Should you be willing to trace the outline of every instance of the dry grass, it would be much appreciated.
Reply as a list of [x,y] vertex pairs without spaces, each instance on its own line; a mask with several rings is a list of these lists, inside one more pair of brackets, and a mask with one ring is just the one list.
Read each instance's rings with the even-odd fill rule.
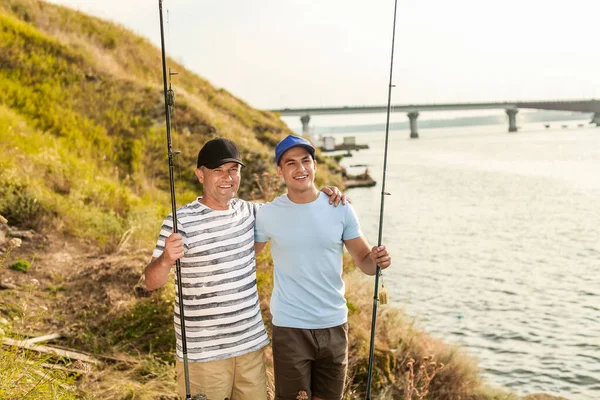
[[270,174],[266,172],[259,176],[258,174],[254,174],[254,180],[256,184],[257,190],[255,191],[251,191],[250,196],[253,201],[271,201],[280,194],[282,189],[281,184],[281,179],[276,175]]
[[423,358],[416,375],[414,371],[415,360],[411,359],[406,363],[407,370],[405,374],[404,389],[404,400],[424,400],[428,394],[431,382],[437,373],[444,367],[443,363],[433,361],[433,356],[428,356]]
[[[70,372],[60,369],[62,364],[47,356],[39,355],[22,349],[16,346],[9,347],[0,345],[0,398],[25,400],[60,399],[68,400],[82,398],[75,384],[76,377]],[[35,292],[39,287],[39,281],[34,278],[28,280],[27,284],[21,286],[22,290],[18,296],[11,296],[12,304],[7,304],[7,309],[3,304],[3,311],[0,315],[0,341],[4,335],[19,339],[26,339],[13,331],[13,321],[27,320],[27,326],[36,325],[41,318],[41,314],[32,305],[36,302]],[[0,255],[0,272],[2,271],[5,261],[9,259],[12,251],[21,248],[21,241],[13,238],[9,241],[8,246]],[[6,219],[0,215],[0,224],[6,224]],[[12,317],[10,322],[6,317]]]
[[[378,311],[372,391],[386,398],[425,398],[433,398],[441,400],[462,399],[483,399],[494,398],[479,394],[484,387],[476,360],[457,348],[450,346],[432,337],[420,329],[398,308],[389,306],[380,306]],[[350,400],[364,397],[368,366],[368,357],[372,316],[373,288],[371,282],[358,270],[349,267],[345,277],[347,297],[350,311],[349,322],[350,327],[349,338],[350,345],[348,386],[347,395]]]
[[78,399],[84,399],[87,397],[81,394],[74,383],[74,379],[69,373],[59,370],[44,367],[50,360],[20,350],[14,347],[0,347],[0,398],[12,400],[36,400],[59,399],[63,400]]
[[178,400],[175,379],[175,373],[172,365],[154,357],[141,355],[137,357],[127,357],[128,362],[114,364],[93,372],[80,384],[80,388],[87,393],[102,394],[95,397],[109,400],[135,399],[140,400],[154,400],[159,398],[163,400]]

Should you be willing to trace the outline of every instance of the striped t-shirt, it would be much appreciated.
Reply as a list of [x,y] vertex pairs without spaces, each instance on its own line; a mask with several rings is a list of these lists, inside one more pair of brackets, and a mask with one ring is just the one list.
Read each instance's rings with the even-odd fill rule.
[[[266,346],[269,341],[261,316],[256,281],[256,269],[254,245],[254,232],[255,216],[259,205],[239,199],[233,199],[228,210],[213,210],[200,203],[199,198],[177,210],[178,230],[183,238],[185,256],[181,258],[181,268],[188,360],[192,362],[203,362],[239,356]],[[165,240],[172,232],[172,214],[164,220],[153,256],[158,257],[163,253]],[[177,341],[177,359],[183,361],[178,297],[176,284],[174,319]]]

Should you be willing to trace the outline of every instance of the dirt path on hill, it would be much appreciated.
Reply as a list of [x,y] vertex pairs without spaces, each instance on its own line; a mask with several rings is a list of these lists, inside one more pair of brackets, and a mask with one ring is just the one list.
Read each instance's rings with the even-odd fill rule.
[[[0,326],[13,337],[36,337],[58,332],[64,337],[51,341],[50,345],[66,348],[79,352],[89,353],[103,361],[101,365],[92,368],[91,373],[79,379],[78,385],[84,393],[97,393],[93,398],[113,399],[120,398],[119,387],[141,387],[154,379],[153,375],[140,380],[139,371],[147,360],[147,356],[133,344],[126,341],[118,342],[112,337],[111,324],[128,313],[141,299],[151,297],[151,293],[146,290],[141,278],[143,270],[151,255],[151,249],[130,250],[112,254],[102,254],[96,247],[84,242],[58,234],[45,235],[30,231],[20,231],[3,225],[0,231],[0,254],[5,252],[11,237],[17,236],[22,239],[21,246],[10,253],[0,271],[0,281],[8,288],[0,289]],[[174,386],[170,377],[162,377],[159,381],[151,383],[159,393],[170,393]],[[29,261],[32,266],[25,272],[12,270],[9,266],[19,259]],[[170,328],[173,314],[156,322],[162,327]],[[159,365],[158,370],[170,370]]]
[[[0,281],[17,288],[0,290],[3,306],[1,311],[4,317],[13,321],[13,331],[27,335],[44,334],[50,332],[60,332],[68,336],[77,335],[78,327],[87,322],[79,320],[82,316],[92,317],[103,312],[117,312],[127,306],[140,297],[148,296],[141,279],[143,269],[150,257],[150,251],[126,252],[114,254],[103,254],[95,247],[78,240],[58,234],[43,235],[32,231],[18,231],[12,228],[9,232],[5,228],[0,240],[0,251],[5,250],[7,241],[12,236],[20,237],[23,241],[20,247],[13,250],[5,263],[6,267],[0,270]],[[19,259],[30,261],[31,267],[25,272],[15,271],[7,267]]]

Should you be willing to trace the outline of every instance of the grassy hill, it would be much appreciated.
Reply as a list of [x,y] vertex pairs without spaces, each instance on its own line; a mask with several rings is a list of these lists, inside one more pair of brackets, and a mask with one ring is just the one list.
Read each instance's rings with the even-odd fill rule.
[[[119,26],[66,8],[31,0],[6,0],[0,6],[0,118],[2,161],[0,176],[0,211],[14,224],[54,226],[59,221],[60,229],[80,237],[93,239],[112,250],[124,232],[133,227],[144,233],[167,211],[168,176],[160,52],[146,40],[136,36]],[[182,152],[177,159],[177,190],[181,205],[198,195],[199,188],[193,170],[198,150],[205,141],[216,136],[225,136],[234,140],[240,147],[247,165],[239,195],[247,198],[256,187],[253,176],[273,171],[273,145],[291,132],[276,115],[253,109],[224,90],[219,89],[171,60],[168,64],[179,73],[173,83],[176,94],[176,107],[173,123],[173,148]],[[322,179],[340,185],[341,177],[328,174]]]
[[[103,362],[89,371],[74,371],[74,365],[14,348],[0,347],[0,398],[17,399],[175,399],[173,366],[172,285],[152,293],[145,292],[140,277],[150,255],[161,219],[170,212],[160,49],[118,25],[58,6],[32,0],[4,0],[0,5],[0,211],[7,224],[0,219],[0,277],[7,290],[0,290],[0,334],[12,337],[34,336],[61,331],[60,345],[89,353]],[[241,148],[245,164],[240,197],[271,196],[259,188],[254,178],[273,171],[273,146],[290,131],[276,115],[257,110],[170,60],[169,64],[178,74],[173,83],[176,94],[173,147],[182,153],[176,160],[176,187],[180,206],[201,193],[193,172],[197,151],[206,140],[219,135],[233,139]],[[447,346],[414,327],[401,311],[386,306],[379,319],[373,391],[378,399],[507,399],[515,396],[485,387],[475,361],[458,349]],[[364,398],[367,370],[372,288],[346,262],[350,316],[350,356],[346,399]],[[269,323],[268,300],[272,285],[272,262],[267,251],[259,257],[257,277],[265,319]],[[335,163],[319,156],[321,183],[343,185]],[[19,258],[32,264],[26,272],[8,268]],[[24,237],[21,248],[10,240],[11,236]],[[444,363],[432,381],[428,374]]]

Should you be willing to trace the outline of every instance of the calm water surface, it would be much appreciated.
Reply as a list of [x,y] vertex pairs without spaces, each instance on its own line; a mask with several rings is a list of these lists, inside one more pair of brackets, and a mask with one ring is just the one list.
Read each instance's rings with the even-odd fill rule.
[[[518,134],[507,134],[505,126],[472,127],[420,131],[420,140],[409,140],[407,131],[391,132],[386,189],[393,194],[385,202],[384,240],[394,255],[394,266],[383,275],[393,303],[404,308],[423,328],[447,342],[458,344],[478,359],[484,375],[491,384],[509,387],[523,395],[538,392],[551,393],[573,399],[600,399],[600,128],[578,127],[570,120],[571,128],[545,130],[542,125],[525,125]],[[360,217],[362,226],[371,243],[377,243],[384,133],[354,134],[358,143],[368,143],[371,147],[343,160],[343,165],[366,164],[379,185],[373,188],[348,190]],[[365,168],[349,168],[350,173],[361,173]]]

